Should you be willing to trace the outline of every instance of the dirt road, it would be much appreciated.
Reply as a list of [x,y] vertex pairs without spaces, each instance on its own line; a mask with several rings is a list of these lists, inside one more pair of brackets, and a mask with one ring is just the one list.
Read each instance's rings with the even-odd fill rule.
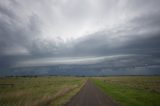
[[63,106],[118,106],[112,99],[99,90],[100,89],[96,87],[91,81],[87,81],[86,83],[79,93],[74,97],[66,104]]

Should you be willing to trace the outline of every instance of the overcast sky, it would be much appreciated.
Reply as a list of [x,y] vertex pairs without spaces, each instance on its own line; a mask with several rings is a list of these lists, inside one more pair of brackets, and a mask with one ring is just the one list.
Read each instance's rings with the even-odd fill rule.
[[[142,54],[142,53],[154,55],[160,53],[160,0],[0,0],[0,67],[9,67],[15,65],[20,62],[31,61],[33,62],[32,59],[39,60],[43,61],[43,59],[53,58],[76,57],[84,57],[82,58],[93,56],[117,55],[122,54]],[[65,61],[68,62],[69,60]]]

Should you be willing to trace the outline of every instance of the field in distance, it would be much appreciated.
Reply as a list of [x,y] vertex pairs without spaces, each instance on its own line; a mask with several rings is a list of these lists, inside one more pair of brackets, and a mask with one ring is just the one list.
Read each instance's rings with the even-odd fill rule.
[[121,105],[124,106],[160,106],[160,78],[159,76],[155,77],[157,76],[122,76],[120,77],[102,77],[94,78],[93,80],[96,85],[106,94],[110,96],[110,97]]
[[0,106],[61,106],[65,104],[69,101],[73,99],[70,99],[79,92],[85,83],[88,79],[93,82],[93,84],[99,88],[103,93],[112,98],[112,100],[119,104],[121,106],[160,106],[160,76],[127,76],[105,77],[57,77],[51,76],[49,77],[12,77],[0,78]]
[[86,78],[76,77],[10,77],[8,78],[0,78],[0,106],[60,106],[64,104],[74,95],[78,92],[85,82],[86,80]]

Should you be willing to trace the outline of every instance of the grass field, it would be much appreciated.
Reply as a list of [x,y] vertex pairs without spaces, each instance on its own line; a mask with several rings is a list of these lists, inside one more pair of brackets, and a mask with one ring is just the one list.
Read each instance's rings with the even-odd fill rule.
[[137,76],[129,77],[125,76],[123,77],[102,77],[94,78],[93,80],[95,84],[103,90],[103,92],[110,96],[121,105],[124,106],[160,106],[160,77],[149,77]]
[[[0,106],[60,106],[64,104],[70,100],[81,88],[84,84],[88,78],[82,77],[10,77],[6,78],[0,78]],[[121,77],[94,77],[90,78],[103,92],[112,97],[112,99],[119,103],[120,105],[125,106],[160,106],[160,77],[154,77],[132,76],[123,76]]]
[[78,92],[85,82],[85,78],[75,77],[12,77],[10,78],[1,78],[0,81],[0,106],[59,106],[64,104],[74,95]]

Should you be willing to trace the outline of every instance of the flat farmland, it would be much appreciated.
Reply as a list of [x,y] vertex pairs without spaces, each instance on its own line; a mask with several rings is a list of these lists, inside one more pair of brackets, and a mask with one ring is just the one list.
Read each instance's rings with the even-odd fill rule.
[[146,76],[123,76],[119,77],[102,77],[94,78],[93,81],[105,94],[110,95],[110,97],[116,101],[119,105],[126,106],[160,106],[160,77],[158,76],[150,76],[152,77]]
[[63,77],[47,76],[45,77],[12,77],[0,78],[0,106],[160,106],[160,76],[126,76],[104,77]]
[[85,78],[75,77],[13,77],[9,78],[1,78],[0,81],[0,106],[60,106],[64,104],[73,96],[79,91],[85,82],[86,79]]

